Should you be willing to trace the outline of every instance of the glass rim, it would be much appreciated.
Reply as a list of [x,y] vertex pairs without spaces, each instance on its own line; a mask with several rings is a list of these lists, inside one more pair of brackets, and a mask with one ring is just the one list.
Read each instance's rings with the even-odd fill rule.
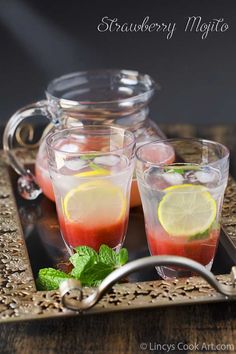
[[[87,155],[91,153],[95,155],[108,155],[111,153],[120,152],[118,151],[123,151],[130,148],[135,145],[135,138],[134,134],[130,131],[129,130],[118,127],[111,125],[87,125],[85,126],[76,127],[70,128],[65,128],[50,134],[46,138],[46,142],[47,148],[48,148],[61,153],[70,155],[75,156],[82,156]],[[97,151],[91,150],[75,152],[71,152],[65,151],[59,148],[54,147],[51,143],[53,138],[57,135],[64,134],[62,133],[68,132],[72,132],[81,130],[81,135],[83,135],[82,131],[88,129],[90,129],[95,131],[96,129],[99,130],[106,130],[111,129],[118,133],[123,131],[125,136],[126,135],[130,137],[132,141],[128,143],[124,146],[123,147],[108,151]],[[104,135],[101,132],[100,136]]]
[[[132,100],[136,100],[141,98],[148,94],[148,95],[152,96],[154,92],[159,86],[148,74],[144,74],[134,70],[118,69],[100,69],[96,70],[78,71],[67,74],[62,75],[50,81],[46,88],[46,93],[50,95],[53,99],[59,100],[66,104],[74,105],[82,105],[80,106],[87,105],[85,106],[94,105],[98,105],[96,106],[107,104],[107,105],[112,104],[118,103],[120,104],[125,103]],[[95,74],[97,73],[105,73],[110,74],[121,73],[125,75],[131,74],[136,76],[142,78],[143,81],[146,80],[150,87],[144,92],[125,98],[110,100],[99,101],[85,100],[73,100],[57,96],[53,92],[56,84],[65,80],[77,77],[88,74]]]
[[[136,157],[140,162],[148,164],[152,166],[161,167],[170,165],[172,164],[168,164],[165,162],[154,162],[144,159],[139,156],[139,151],[140,153],[141,149],[153,144],[161,143],[165,143],[167,144],[172,142],[183,141],[190,142],[192,141],[199,142],[211,145],[217,147],[215,146],[220,146],[225,153],[225,155],[217,159],[218,161],[223,159],[225,158],[229,158],[230,152],[228,148],[224,144],[211,140],[199,138],[189,137],[185,137],[181,138],[170,138],[154,140],[146,143],[140,146],[136,149],[135,155]],[[183,164],[188,164],[185,162],[183,162]]]

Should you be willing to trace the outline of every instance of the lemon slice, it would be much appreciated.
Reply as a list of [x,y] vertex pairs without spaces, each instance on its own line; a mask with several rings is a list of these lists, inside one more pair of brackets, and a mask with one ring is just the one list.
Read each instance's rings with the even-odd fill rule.
[[77,177],[83,177],[100,176],[106,176],[110,175],[110,171],[102,168],[98,168],[94,170],[84,171],[86,172],[81,172],[75,175]]
[[163,228],[172,236],[187,236],[189,237],[206,232],[206,230],[210,228],[216,218],[217,208],[216,202],[204,186],[189,184],[183,184],[169,187],[164,190],[166,193],[160,203],[157,211],[159,220]]
[[115,185],[108,181],[100,180],[95,180],[80,184],[79,186],[69,191],[64,198],[63,205],[65,215],[68,221],[85,223],[89,226],[104,225],[112,224],[120,221],[125,215],[127,207],[126,199],[120,187]]

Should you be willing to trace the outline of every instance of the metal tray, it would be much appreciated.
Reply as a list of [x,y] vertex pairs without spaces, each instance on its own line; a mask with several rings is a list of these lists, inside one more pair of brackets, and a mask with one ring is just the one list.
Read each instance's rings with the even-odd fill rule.
[[[116,284],[95,306],[84,312],[71,311],[64,306],[59,291],[36,291],[35,276],[41,267],[53,266],[69,258],[60,235],[54,205],[44,197],[40,197],[37,201],[31,202],[22,200],[16,193],[16,176],[12,170],[8,168],[4,154],[1,151],[0,164],[0,322],[18,321],[45,318],[109,312],[123,310],[208,302],[225,301],[230,300],[213,289],[203,278],[197,276],[166,281],[158,279],[157,273],[153,270],[138,272],[128,277],[128,282]],[[221,284],[232,285],[232,280],[229,273],[236,260],[236,182],[230,177],[224,203],[223,211],[221,239],[213,267],[213,273],[217,275],[217,279]],[[149,255],[145,235],[142,208],[131,209],[128,233],[126,239],[125,246],[129,249],[130,260]],[[27,164],[32,164],[34,160],[34,151],[23,149],[16,149],[15,154]],[[94,289],[84,288],[82,293],[85,297],[93,293]],[[71,292],[72,299],[76,299],[76,293]]]

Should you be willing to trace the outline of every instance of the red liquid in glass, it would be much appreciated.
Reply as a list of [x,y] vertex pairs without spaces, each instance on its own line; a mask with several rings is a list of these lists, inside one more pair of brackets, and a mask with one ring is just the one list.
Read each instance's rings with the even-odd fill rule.
[[159,225],[158,228],[154,230],[147,230],[147,235],[150,251],[152,255],[173,255],[185,257],[189,258],[198,262],[205,266],[211,262],[215,255],[219,237],[220,229],[212,229],[209,233],[207,237],[203,239],[192,240],[188,237],[177,237],[171,236]]
[[127,218],[124,218],[112,224],[102,225],[92,225],[88,225],[82,224],[78,222],[74,222],[67,220],[60,216],[59,218],[60,226],[64,239],[69,246],[74,247],[82,245],[91,247],[97,251],[103,243],[112,248],[115,248],[123,243],[123,239],[125,235],[127,226]]

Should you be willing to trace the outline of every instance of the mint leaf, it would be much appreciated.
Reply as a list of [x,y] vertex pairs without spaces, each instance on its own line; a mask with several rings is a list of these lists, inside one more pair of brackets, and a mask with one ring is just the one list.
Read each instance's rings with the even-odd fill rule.
[[97,155],[95,154],[87,154],[80,157],[80,159],[84,161],[88,161],[88,164],[91,169],[96,170],[101,169],[101,167],[96,164],[92,161],[90,160],[94,160],[92,159],[96,158]]
[[76,252],[75,254],[71,256],[69,260],[70,260],[74,267],[71,272],[71,275],[77,279],[79,279],[85,267],[88,263],[92,264],[96,263],[99,259],[97,254],[96,251],[91,248],[87,246],[79,246],[75,248]]
[[84,256],[86,255],[90,257],[96,257],[94,258],[98,259],[98,256],[95,250],[90,247],[86,246],[79,246],[75,248],[76,252],[79,256]]
[[85,155],[81,155],[80,158],[82,160],[86,160],[84,161],[88,160],[93,159],[98,155],[94,154],[83,154]]
[[126,248],[122,248],[116,256],[117,260],[118,267],[119,266],[121,266],[125,264],[126,262],[127,264],[128,258],[128,252]]
[[89,165],[90,168],[94,170],[101,170],[102,168],[93,162],[90,162]]
[[173,171],[176,173],[178,173],[182,175],[186,172],[185,171],[184,169],[174,169]]
[[91,257],[87,255],[81,256],[77,253],[72,256],[71,256],[69,260],[73,265],[74,267],[71,272],[71,275],[77,279],[79,279],[81,274],[83,271],[86,265],[90,262],[94,263],[95,261],[94,257],[93,256]]
[[212,224],[208,229],[201,233],[199,233],[189,237],[188,241],[190,242],[195,240],[199,240],[208,238],[210,233],[214,230],[216,230],[220,229],[220,224],[215,220]]
[[111,248],[105,245],[102,245],[99,250],[99,258],[102,262],[106,264],[111,265],[117,268],[125,264],[128,260],[128,252],[126,248],[122,248],[119,252],[118,254]]
[[102,174],[102,172],[107,174],[108,173],[110,172],[106,169],[105,169],[98,165],[93,162],[89,162],[89,166],[92,170],[101,172]]
[[185,173],[185,170],[180,168],[174,168],[168,169],[170,168],[166,168],[163,170],[167,173],[178,173],[182,175]]
[[39,270],[38,277],[36,281],[38,289],[41,290],[55,290],[59,288],[60,283],[66,279],[71,278],[71,276],[61,271],[51,268],[44,268]]
[[103,245],[100,246],[99,253],[99,260],[104,263],[115,267],[117,264],[117,255],[112,248],[108,247],[108,246],[103,244]]
[[95,286],[104,279],[107,275],[111,273],[114,269],[115,268],[110,265],[106,264],[102,262],[93,263],[93,265],[90,261],[85,267],[83,271],[80,276],[80,281],[82,285],[87,286]]
[[208,228],[205,232],[196,234],[192,236],[190,236],[188,240],[189,242],[197,240],[205,239],[208,238],[210,230]]

